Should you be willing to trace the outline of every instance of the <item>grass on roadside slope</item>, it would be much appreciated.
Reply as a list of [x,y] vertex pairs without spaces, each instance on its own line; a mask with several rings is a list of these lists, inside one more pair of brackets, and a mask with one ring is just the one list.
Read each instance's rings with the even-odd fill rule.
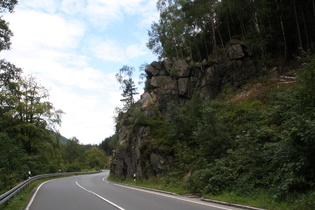
[[33,190],[42,183],[50,179],[42,179],[44,180],[39,180],[32,183],[24,190],[22,192],[11,199],[9,201],[7,205],[4,204],[0,206],[0,210],[19,210],[24,208],[28,203],[30,198]]
[[169,183],[165,180],[162,178],[155,178],[139,180],[133,181],[135,180],[131,179],[124,180],[110,176],[109,175],[108,180],[120,183],[127,184],[135,186],[153,189],[170,192],[181,195],[188,194],[191,192],[187,189],[185,181],[179,184],[180,183],[173,184],[175,183]]
[[[203,198],[219,201],[244,205],[259,208],[271,210],[313,210],[315,207],[315,191],[304,195],[298,194],[289,198],[285,201],[279,202],[273,195],[273,193],[265,191],[258,191],[249,196],[240,196],[233,193],[226,192],[222,194],[218,195],[208,195],[210,194],[203,195]],[[124,180],[116,178],[110,176],[108,179],[115,182],[136,186],[142,187],[175,193],[181,195],[188,194],[192,194],[187,188],[185,182],[174,184],[168,182],[162,178],[155,178],[135,181],[131,179]]]
[[226,192],[222,194],[218,195],[204,195],[203,197],[208,199],[222,201],[231,203],[235,203],[243,205],[272,210],[313,210],[315,207],[315,191],[304,194],[303,195],[299,194],[293,195],[289,198],[284,201],[278,201],[273,195],[273,193],[265,191],[258,191],[247,197],[243,196],[239,196],[235,194]]

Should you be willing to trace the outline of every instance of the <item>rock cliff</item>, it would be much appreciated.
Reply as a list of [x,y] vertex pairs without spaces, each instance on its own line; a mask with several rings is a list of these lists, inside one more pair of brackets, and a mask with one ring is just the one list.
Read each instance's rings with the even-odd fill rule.
[[[167,105],[171,100],[180,106],[184,105],[187,100],[190,100],[195,91],[199,92],[201,98],[205,99],[207,98],[214,99],[223,89],[226,84],[231,84],[234,88],[238,88],[247,83],[249,79],[257,76],[257,72],[254,61],[250,57],[246,50],[246,46],[241,42],[233,39],[225,48],[219,49],[210,55],[208,59],[198,63],[194,63],[190,58],[181,58],[167,59],[157,62],[156,61],[147,66],[145,70],[147,74],[147,85],[146,90],[136,104],[134,108],[142,113],[147,117],[152,117],[156,115],[164,115],[167,111]],[[150,127],[146,125],[131,126],[131,120],[130,111],[122,115],[118,123],[119,133],[118,147],[114,152],[111,168],[111,176],[132,178],[135,173],[139,177],[146,177],[149,171],[153,171],[156,175],[163,174],[171,165],[174,160],[173,156],[165,156],[156,152],[151,152],[151,154],[143,154],[143,149],[149,140]]]

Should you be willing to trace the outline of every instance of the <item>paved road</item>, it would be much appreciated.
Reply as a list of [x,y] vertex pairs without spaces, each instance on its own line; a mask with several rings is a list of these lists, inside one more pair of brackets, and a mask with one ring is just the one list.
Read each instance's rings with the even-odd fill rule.
[[105,171],[99,174],[75,176],[57,179],[46,182],[41,185],[34,194],[29,204],[26,209],[29,210],[99,210],[115,210],[119,209],[134,210],[143,210],[147,209],[154,210],[215,210],[234,210],[238,208],[227,207],[201,201],[197,199],[193,199],[180,196],[176,196],[160,193],[114,184],[106,181],[109,171]]

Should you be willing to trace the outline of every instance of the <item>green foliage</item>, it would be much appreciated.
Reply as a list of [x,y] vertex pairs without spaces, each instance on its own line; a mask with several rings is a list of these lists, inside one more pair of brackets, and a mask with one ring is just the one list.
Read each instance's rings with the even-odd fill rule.
[[108,166],[108,161],[106,157],[106,155],[104,151],[96,147],[92,147],[85,152],[87,157],[87,163],[89,168],[97,170],[104,169],[107,164]]
[[193,192],[197,193],[208,194],[214,194],[214,195],[222,193],[223,191],[231,188],[231,183],[236,180],[234,179],[238,176],[237,175],[229,165],[225,165],[228,163],[224,160],[226,159],[216,160],[215,162],[208,165],[206,165],[201,169],[199,169],[195,171],[190,179],[190,188]]
[[1,191],[0,194],[6,190],[9,190],[10,187],[24,179],[27,178],[27,173],[29,169],[28,165],[26,164],[27,156],[26,152],[23,149],[21,145],[16,144],[14,140],[10,138],[6,133],[0,133],[1,144],[0,151],[0,187]]
[[6,10],[10,12],[13,12],[13,10],[15,6],[18,2],[17,0],[2,0],[0,4],[1,9],[0,10],[1,13],[5,12]]
[[144,89],[145,92],[149,92],[151,89],[151,79],[146,79]]
[[308,210],[313,203],[312,198],[315,185],[314,153],[315,149],[315,110],[312,96],[313,81],[314,57],[299,76],[298,83],[279,85],[273,85],[269,83],[261,84],[265,86],[259,94],[236,101],[233,98],[234,91],[228,88],[220,97],[212,101],[199,99],[198,93],[182,107],[173,102],[168,104],[166,119],[159,115],[149,118],[140,111],[133,110],[130,114],[131,122],[136,126],[149,126],[151,130],[149,140],[142,144],[141,153],[145,159],[153,152],[157,152],[166,156],[173,156],[175,160],[168,171],[159,182],[173,184],[178,180],[185,184],[185,189],[198,194],[217,195],[229,193],[231,197],[247,197],[254,201],[260,195],[265,196],[267,201],[257,205],[265,208],[266,202],[295,209],[302,207]]
[[40,180],[32,182],[29,186],[27,186],[25,190],[24,190],[20,193],[11,199],[9,201],[7,204],[0,205],[0,210],[17,210],[22,209],[26,207],[29,201],[30,197],[33,192],[34,189],[40,184],[48,180],[49,179],[42,179],[44,180]]
[[188,171],[197,169],[195,168],[203,167],[214,160],[222,156],[231,145],[231,140],[226,130],[226,125],[224,125],[222,119],[216,114],[216,110],[211,101],[203,101],[199,98],[198,93],[193,96],[194,97],[181,108],[174,103],[170,103],[168,109],[168,117],[169,137],[172,141],[177,143],[173,146],[175,155],[177,159],[177,165],[181,170]]
[[[21,69],[10,63],[4,60],[0,60],[0,139],[1,143],[0,152],[0,194],[31,176],[47,173],[54,173],[67,170],[72,171],[79,171],[92,168],[97,169],[104,168],[108,163],[108,159],[105,158],[105,154],[102,150],[95,148],[87,149],[76,139],[67,141],[66,145],[61,146],[59,141],[60,137],[57,127],[61,124],[62,111],[55,109],[52,103],[48,101],[49,95],[47,89],[41,85],[34,76],[23,77]],[[8,27],[8,25],[0,16],[0,51],[5,50],[10,48],[10,38],[12,34]],[[12,12],[17,0],[5,0],[0,2],[0,13],[7,12]]]
[[118,140],[118,135],[116,132],[115,134],[107,138],[100,143],[99,148],[103,150],[107,156],[111,156],[112,155],[112,151],[115,149],[116,149],[117,144]]
[[[233,105],[228,102],[226,107],[221,105],[219,113],[223,121],[230,124],[227,131],[232,139],[233,144],[226,145],[227,153],[221,153],[222,156],[194,172],[190,180],[192,189],[197,192],[216,194],[226,191],[230,191],[240,195],[249,195],[253,193],[258,189],[272,190],[274,194],[274,197],[282,200],[287,198],[294,193],[303,193],[314,188],[314,155],[312,155],[315,150],[315,136],[314,127],[315,129],[314,107],[309,99],[308,90],[312,88],[312,77],[309,72],[304,73],[311,70],[309,66],[303,72],[297,89],[295,84],[282,88],[270,87],[257,98],[249,99]],[[214,146],[211,146],[212,150],[216,150]],[[207,135],[202,133],[201,137]],[[211,152],[207,154],[211,156]]]
[[314,31],[309,27],[304,27],[313,24],[314,17],[306,14],[313,14],[313,2],[309,0],[307,1],[282,1],[276,0],[272,1],[260,0],[223,0],[219,1],[215,0],[197,0],[193,1],[185,0],[159,0],[157,3],[157,8],[160,14],[160,18],[157,22],[153,22],[148,33],[149,39],[146,46],[161,58],[190,57],[196,61],[207,59],[218,43],[222,47],[233,39],[239,39],[243,41],[247,47],[246,51],[254,57],[257,65],[265,68],[267,59],[271,57],[282,57],[283,60],[294,57],[294,53],[304,57],[304,51],[309,50],[314,51]]
[[171,68],[169,74],[170,72],[170,76],[175,77],[179,76],[178,75],[178,70],[174,67]]
[[81,171],[87,168],[86,163],[86,155],[84,146],[80,144],[78,139],[74,137],[72,139],[68,140],[66,145],[63,148],[63,157],[65,165],[65,166],[64,170],[70,172]]
[[168,177],[150,177],[150,179],[137,179],[136,182],[132,179],[124,179],[111,176],[109,176],[109,180],[116,182],[124,183],[126,184],[143,187],[147,188],[160,190],[164,191],[171,192],[182,195],[190,193],[190,192],[187,188],[186,183],[182,181],[179,177],[172,176]]
[[0,167],[1,175],[0,182],[4,189],[12,187],[13,185],[27,177],[29,171],[34,175],[42,173],[52,173],[58,171],[62,164],[59,141],[51,134],[61,122],[62,110],[55,110],[52,104],[47,101],[48,95],[47,90],[38,83],[34,77],[23,78],[21,75],[21,70],[17,68],[13,65],[1,60],[0,89],[0,124],[1,142],[4,146],[1,149],[1,159],[6,162],[1,162]]
[[314,84],[315,78],[315,60],[314,55],[307,60],[307,65],[305,69],[303,71],[298,78],[300,84],[301,84],[297,94],[298,99],[301,103],[302,108],[314,108],[315,106],[315,98],[314,94],[315,88],[315,82]]
[[134,96],[139,93],[136,92],[137,88],[136,88],[133,80],[132,77],[134,69],[133,67],[128,66],[124,65],[119,71],[120,72],[115,75],[117,80],[120,84],[123,91],[122,95],[123,97],[124,98],[120,100],[123,102],[123,111],[127,111],[134,103]]

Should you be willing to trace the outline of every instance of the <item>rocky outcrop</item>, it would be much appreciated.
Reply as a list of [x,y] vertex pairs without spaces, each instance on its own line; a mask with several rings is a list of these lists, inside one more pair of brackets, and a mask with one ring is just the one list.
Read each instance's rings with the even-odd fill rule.
[[[167,112],[167,105],[171,100],[180,106],[185,104],[191,98],[195,91],[199,93],[201,98],[214,99],[224,88],[228,84],[235,88],[238,88],[247,83],[249,79],[257,75],[255,64],[246,51],[245,45],[241,42],[233,39],[224,49],[219,49],[210,55],[208,59],[198,63],[194,63],[190,58],[182,58],[166,59],[162,61],[156,61],[147,66],[145,70],[147,74],[148,85],[147,90],[136,104],[136,109],[148,117],[152,117],[158,113],[162,115]],[[127,111],[121,119],[119,123],[119,146],[114,154],[111,169],[111,175],[130,178],[135,174],[139,177],[143,177],[147,175],[149,170],[153,170],[156,175],[164,174],[175,159],[172,157],[165,157],[157,152],[153,152],[150,154],[143,154],[143,149],[149,140],[150,127],[145,125],[137,125],[130,128],[130,119],[131,117]]]
[[158,96],[158,106],[162,112],[166,110],[166,104],[171,100],[178,101],[179,104],[183,104],[192,97],[195,90],[199,91],[202,98],[208,98],[213,99],[221,92],[226,84],[231,84],[234,88],[238,88],[243,85],[252,77],[256,75],[256,68],[254,62],[250,58],[246,51],[246,47],[239,41],[233,40],[224,49],[220,49],[210,55],[208,60],[205,60],[199,63],[195,63],[188,58],[174,58],[172,61],[168,59],[158,62],[154,62],[150,65],[146,67],[147,79],[150,80],[150,85],[149,90]]

